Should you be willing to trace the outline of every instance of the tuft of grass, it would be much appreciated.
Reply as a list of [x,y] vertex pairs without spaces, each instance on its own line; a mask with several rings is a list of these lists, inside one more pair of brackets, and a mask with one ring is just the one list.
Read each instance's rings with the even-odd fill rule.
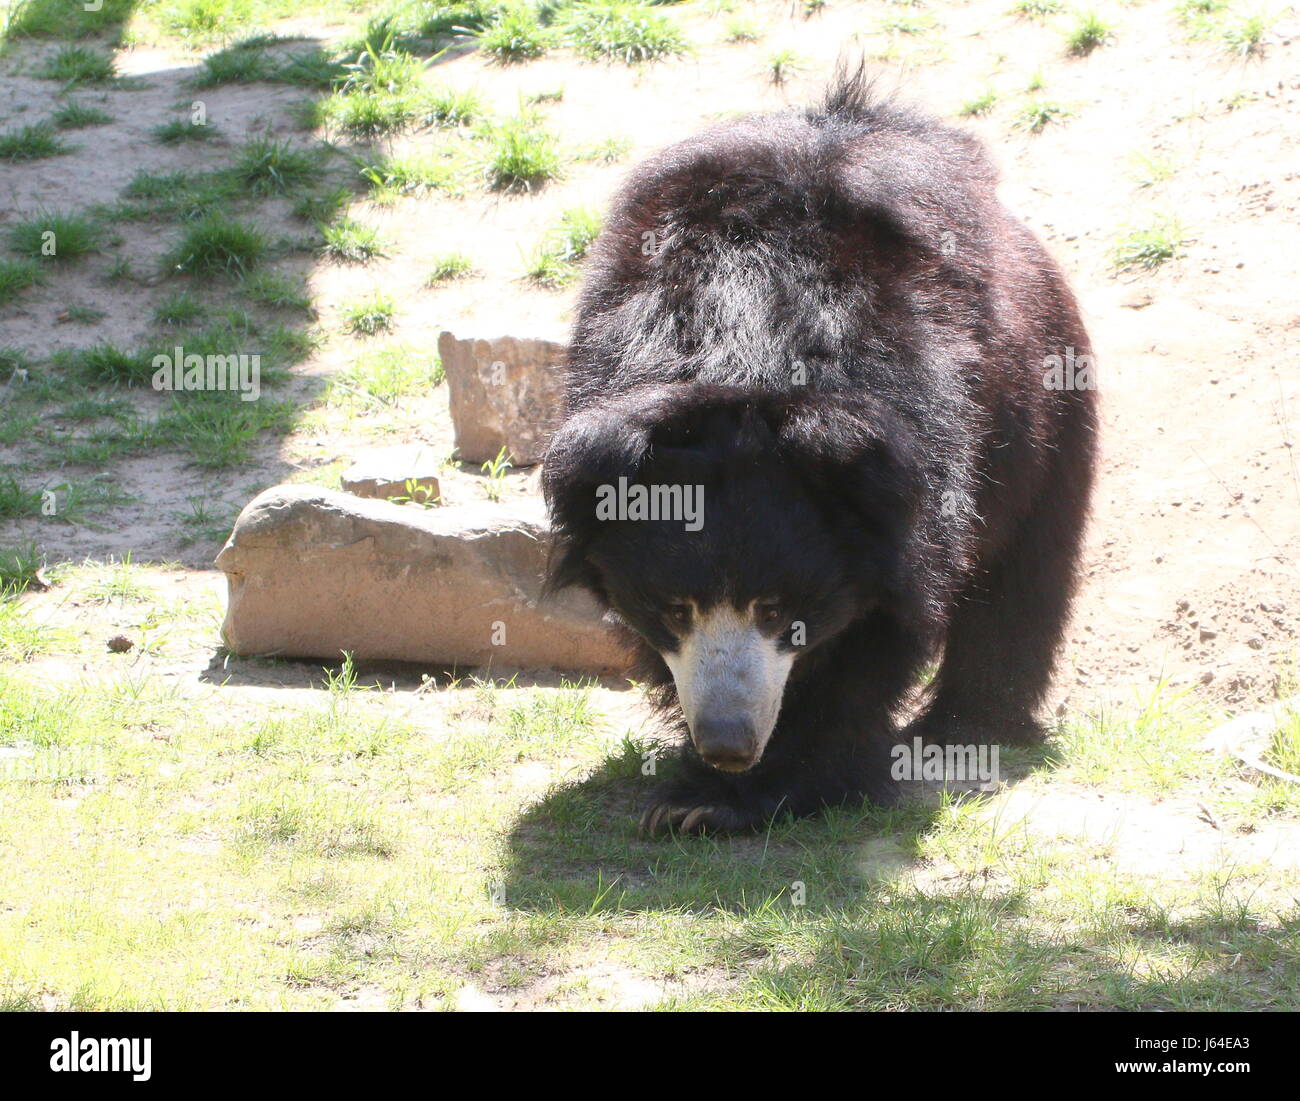
[[976,96],[964,102],[958,110],[958,114],[964,117],[978,117],[990,114],[997,102],[997,93],[993,88],[989,87]]
[[784,48],[773,53],[765,60],[765,69],[769,82],[782,87],[791,76],[806,69],[807,61],[793,50],[788,48]]
[[230,84],[246,84],[270,80],[274,70],[263,48],[259,45],[237,43],[210,54],[203,59],[202,69],[194,79],[194,87],[207,88]]
[[1071,56],[1079,57],[1087,55],[1114,38],[1114,28],[1094,12],[1087,12],[1080,15],[1074,27],[1066,35],[1066,52]]
[[42,276],[38,263],[32,259],[14,260],[0,259],[0,302],[6,303],[14,300],[19,293],[41,282]]
[[558,177],[562,171],[557,137],[540,125],[535,114],[526,113],[492,125],[485,132],[489,147],[486,169],[488,184],[492,189],[510,191],[531,191]]
[[321,228],[324,240],[321,250],[325,256],[344,263],[363,264],[375,258],[386,254],[387,244],[374,228],[349,218],[343,218]]
[[1121,238],[1112,251],[1112,262],[1115,268],[1122,271],[1137,269],[1151,270],[1181,255],[1188,240],[1180,223],[1174,218],[1165,217],[1157,220],[1153,225],[1132,231]]
[[454,190],[458,179],[458,164],[439,152],[414,152],[387,156],[360,168],[360,174],[371,184],[371,196],[377,201],[389,201],[403,194],[422,193],[431,190]]
[[181,37],[197,40],[207,40],[230,37],[235,32],[250,25],[254,20],[256,12],[254,0],[176,0],[160,12],[160,21],[167,30]]
[[88,382],[97,383],[132,385],[148,382],[153,376],[152,356],[146,351],[127,351],[106,340],[86,348],[63,351],[57,355],[55,361],[59,367],[73,372]]
[[374,405],[395,406],[402,398],[426,394],[443,380],[443,369],[437,356],[417,351],[403,344],[391,342],[372,349],[366,349],[339,372],[332,381],[328,401],[335,405],[351,405],[359,402]]
[[480,51],[498,64],[513,64],[543,56],[554,40],[554,35],[541,24],[537,10],[528,6],[518,4],[500,9],[492,21],[480,30],[476,36]]
[[295,147],[291,142],[278,140],[268,134],[254,136],[238,151],[233,169],[234,176],[249,193],[255,196],[284,194],[316,179],[323,155],[319,149],[304,149]]
[[341,315],[347,330],[355,335],[370,336],[390,330],[396,311],[396,304],[391,297],[380,292],[373,292],[367,295],[343,304],[341,308]]
[[80,129],[109,124],[115,120],[104,111],[73,101],[67,101],[51,118],[56,127],[67,130]]
[[763,34],[757,23],[748,17],[740,16],[734,16],[727,21],[724,32],[724,40],[729,43],[736,44],[757,42],[762,38]]
[[168,256],[166,263],[174,269],[190,274],[242,277],[264,257],[268,249],[266,238],[259,230],[219,212],[211,212],[186,229],[179,243]]
[[1155,154],[1135,153],[1130,160],[1132,165],[1132,175],[1139,187],[1144,189],[1151,188],[1171,177],[1178,171],[1177,163],[1170,158]]
[[334,56],[318,47],[310,51],[294,54],[271,73],[270,78],[279,83],[324,90],[331,89],[346,80],[348,73],[346,66]]
[[216,129],[211,123],[196,124],[188,116],[155,127],[152,132],[155,140],[164,145],[173,145],[186,142],[211,140],[217,133]]
[[1011,14],[1024,18],[1040,21],[1044,20],[1047,16],[1061,12],[1065,6],[1063,0],[1017,0],[1010,10]]
[[68,86],[109,83],[116,79],[114,60],[111,54],[81,46],[68,46],[62,48],[48,58],[36,72],[41,78],[60,81]]
[[161,302],[155,311],[153,317],[154,324],[161,326],[174,326],[189,325],[199,321],[205,316],[206,310],[204,306],[187,292],[178,292],[170,295]]
[[562,20],[561,29],[567,40],[580,55],[592,60],[619,61],[629,65],[657,61],[686,54],[688,47],[687,39],[676,23],[649,5],[623,2],[597,2],[570,8]]
[[423,124],[450,127],[466,125],[484,114],[482,99],[476,91],[464,89],[434,88],[427,91],[421,101],[419,119]]
[[27,161],[45,158],[70,152],[73,148],[61,140],[56,133],[53,123],[47,121],[0,133],[0,160],[17,161]]
[[563,213],[560,223],[548,232],[529,260],[526,275],[533,282],[551,289],[560,289],[578,276],[578,265],[585,256],[590,245],[600,233],[602,220],[599,212],[586,208],[573,208]]
[[50,258],[61,261],[77,259],[99,249],[103,241],[103,234],[96,222],[88,216],[70,212],[43,211],[10,228],[9,243],[12,250],[32,259]]
[[264,271],[245,279],[243,285],[243,293],[252,301],[271,308],[298,310],[309,314],[313,312],[312,301],[305,287],[301,282],[281,273]]
[[1261,56],[1265,51],[1265,40],[1271,29],[1270,20],[1261,13],[1237,19],[1221,30],[1220,39],[1223,49],[1230,54],[1242,58],[1253,58]]
[[475,271],[471,258],[461,253],[448,253],[434,258],[425,281],[427,287],[469,276]]
[[18,547],[0,548],[0,594],[15,594],[24,591],[39,580],[41,571],[45,564],[44,557],[35,544],[28,544]]
[[1069,108],[1059,103],[1035,98],[1017,110],[1013,118],[1013,125],[1034,133],[1040,132],[1050,124],[1069,117],[1072,113]]

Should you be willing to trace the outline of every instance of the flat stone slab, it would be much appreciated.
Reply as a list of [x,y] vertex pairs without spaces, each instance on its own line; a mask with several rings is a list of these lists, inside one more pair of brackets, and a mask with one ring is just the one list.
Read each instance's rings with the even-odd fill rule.
[[571,590],[543,600],[541,594],[550,530],[541,501],[475,503],[426,510],[305,485],[280,485],[264,491],[245,507],[215,564],[227,575],[230,596],[222,634],[229,649],[238,654],[337,660],[344,650],[359,658],[475,667],[546,668],[589,674],[616,673],[627,669],[630,655],[591,597]]
[[391,499],[395,497],[409,497],[417,503],[426,503],[440,498],[439,474],[443,461],[431,447],[417,444],[373,449],[363,452],[341,476],[340,482],[343,490],[356,496],[378,499]]
[[449,390],[449,405],[455,431],[455,441],[460,461],[479,464],[493,460],[504,449],[515,467],[534,465],[542,460],[548,440],[564,418],[564,369],[568,346],[554,340],[504,336],[488,338],[459,338],[446,330],[439,335],[438,348]]

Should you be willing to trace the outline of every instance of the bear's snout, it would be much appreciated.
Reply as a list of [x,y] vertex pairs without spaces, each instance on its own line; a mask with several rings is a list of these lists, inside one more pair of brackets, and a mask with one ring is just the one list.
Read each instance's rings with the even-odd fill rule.
[[743,772],[754,766],[759,756],[756,734],[752,723],[746,718],[697,719],[692,731],[693,740],[702,759],[711,766],[727,772]]

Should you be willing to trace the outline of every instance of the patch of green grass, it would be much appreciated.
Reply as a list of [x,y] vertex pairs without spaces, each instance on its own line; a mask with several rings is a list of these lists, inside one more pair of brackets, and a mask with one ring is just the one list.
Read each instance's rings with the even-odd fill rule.
[[1167,792],[1202,773],[1207,763],[1200,742],[1210,725],[1209,717],[1189,693],[1177,693],[1162,685],[1131,715],[1076,715],[1060,728],[1053,740],[1050,762],[1070,770],[1071,775],[1088,784],[1104,784],[1110,788]]
[[756,22],[749,17],[741,16],[734,16],[727,21],[724,32],[724,41],[735,44],[758,42],[763,36],[763,32]]
[[269,249],[266,239],[260,230],[221,213],[214,212],[203,217],[186,228],[180,241],[165,260],[168,266],[188,274],[242,277],[260,262]]
[[399,343],[388,343],[379,347],[366,349],[350,361],[332,380],[328,400],[332,405],[370,404],[378,406],[392,406],[398,404],[403,397],[426,395],[443,380],[442,366],[436,355],[419,351]]
[[164,298],[155,311],[153,317],[154,324],[161,326],[174,326],[191,325],[201,320],[207,312],[205,306],[188,292],[181,291],[173,293]]
[[75,101],[68,101],[61,106],[52,117],[54,124],[60,129],[69,130],[86,128],[110,124],[115,120],[103,111]]
[[98,224],[88,216],[70,212],[42,211],[11,227],[8,238],[10,248],[26,257],[39,260],[47,258],[62,261],[75,260],[99,249],[103,242],[103,234]]
[[550,230],[529,259],[526,274],[535,283],[556,290],[570,282],[578,275],[578,265],[585,256],[590,245],[600,233],[602,219],[598,212],[588,208],[574,208],[564,212],[559,224]]
[[199,124],[194,122],[188,117],[173,120],[155,127],[152,132],[155,140],[164,145],[172,145],[195,141],[207,141],[217,136],[217,129],[210,123],[206,122]]
[[74,372],[80,377],[91,383],[132,385],[148,382],[155,372],[148,351],[127,351],[110,342],[102,341],[85,348],[61,350],[53,359],[60,368]]
[[1087,55],[1114,38],[1114,28],[1094,12],[1086,12],[1079,16],[1073,28],[1066,35],[1066,52],[1071,56],[1081,57]]
[[341,315],[347,330],[355,335],[370,336],[390,329],[396,312],[396,304],[391,297],[378,291],[343,304],[341,308]]
[[1177,219],[1162,216],[1152,225],[1131,231],[1121,238],[1112,251],[1112,264],[1120,271],[1136,269],[1152,270],[1182,255],[1189,240]]
[[271,77],[275,82],[317,89],[331,89],[346,80],[349,72],[343,63],[326,50],[319,48],[294,54],[273,71]]
[[332,222],[345,210],[353,197],[352,190],[340,185],[312,194],[304,195],[295,200],[292,210],[293,215],[298,218],[323,224]]
[[232,171],[245,190],[256,196],[283,194],[301,187],[314,180],[319,173],[322,157],[322,150],[301,148],[286,140],[278,140],[266,133],[249,139],[237,153]]
[[169,407],[160,416],[154,432],[157,443],[186,452],[195,464],[203,468],[217,469],[240,465],[252,460],[254,446],[264,432],[282,435],[291,430],[297,415],[293,402],[269,400],[264,396],[253,402],[243,401],[235,391],[196,391],[175,395]]
[[126,220],[135,221],[162,218],[193,222],[210,215],[223,214],[230,203],[242,194],[242,182],[230,171],[203,173],[174,172],[160,174],[146,169],[136,174],[123,190],[123,202],[101,209],[109,221]]
[[1041,21],[1048,16],[1063,11],[1065,7],[1063,0],[1017,0],[1010,10],[1012,14],[1025,18]]
[[246,297],[262,305],[277,309],[290,309],[312,314],[313,310],[311,296],[301,282],[281,273],[262,271],[245,280],[242,289]]
[[574,7],[563,13],[560,26],[567,40],[580,55],[592,60],[619,61],[629,65],[662,60],[687,54],[689,46],[685,35],[675,22],[649,5],[623,2],[596,2]]
[[543,56],[554,40],[554,35],[542,25],[534,8],[520,3],[501,9],[490,23],[477,32],[476,37],[480,51],[498,64],[513,64]]
[[1035,99],[1025,104],[1016,111],[1013,117],[1013,125],[1034,133],[1040,132],[1050,124],[1068,118],[1072,113],[1068,107],[1057,102]]
[[997,92],[989,86],[976,96],[964,102],[958,110],[958,114],[964,117],[978,117],[990,114],[997,102]]
[[374,228],[349,218],[343,218],[321,228],[325,241],[321,250],[324,255],[339,262],[361,264],[386,254],[389,245]]
[[159,15],[162,25],[173,34],[189,39],[204,40],[227,37],[251,24],[255,20],[256,8],[253,0],[173,0]]
[[1231,55],[1243,58],[1252,58],[1260,56],[1265,52],[1267,37],[1271,30],[1271,21],[1267,16],[1259,14],[1238,18],[1222,29],[1220,37],[1223,49]]
[[14,260],[0,259],[0,302],[12,302],[20,292],[41,282],[42,274],[38,264],[32,260]]
[[765,62],[765,68],[769,82],[780,87],[792,76],[807,69],[807,60],[790,48],[783,48],[769,55]]
[[892,36],[914,36],[923,35],[935,27],[936,21],[933,16],[921,14],[895,14],[884,17],[879,21],[878,26],[880,33]]
[[104,36],[112,43],[118,39],[124,25],[138,6],[140,0],[104,0],[96,9],[76,0],[20,0],[9,7],[6,24],[0,37],[74,40]]
[[111,54],[83,46],[66,46],[53,54],[37,69],[37,75],[45,79],[60,81],[69,86],[110,83],[116,79],[115,63]]
[[483,116],[484,110],[483,102],[478,93],[472,90],[435,87],[427,90],[421,98],[419,118],[423,123],[445,127],[463,126]]
[[474,273],[474,264],[470,257],[461,253],[446,253],[433,259],[425,282],[427,286],[433,286],[446,282],[466,277]]
[[522,115],[496,123],[485,129],[484,136],[488,143],[486,174],[491,189],[510,191],[531,191],[558,177],[562,167],[558,141],[554,134],[544,128],[534,114]]
[[412,125],[418,114],[414,98],[410,94],[379,92],[336,92],[321,103],[320,110],[321,120],[326,125],[347,135],[362,138],[373,138],[396,133]]
[[456,161],[437,151],[417,151],[402,154],[388,155],[360,167],[360,174],[371,184],[371,198],[377,201],[390,201],[403,194],[417,194],[433,190],[456,190],[461,170]]
[[1136,153],[1130,159],[1132,169],[1131,173],[1138,186],[1144,189],[1151,188],[1172,177],[1178,170],[1178,165],[1172,158],[1157,154]]
[[19,547],[0,548],[0,592],[6,592],[12,595],[24,591],[38,581],[41,571],[45,564],[45,558],[33,542]]
[[52,123],[47,121],[18,128],[0,133],[0,160],[17,161],[27,161],[41,159],[71,152],[72,148],[58,136]]
[[65,308],[59,316],[62,321],[77,324],[93,324],[107,316],[105,311],[79,304],[72,304]]
[[230,84],[246,84],[270,80],[274,72],[273,65],[260,45],[252,46],[236,43],[204,57],[201,71],[194,77],[194,87],[207,88]]
[[460,2],[436,2],[421,8],[420,17],[414,28],[416,33],[427,38],[477,32],[489,25],[504,6],[499,0],[460,0]]

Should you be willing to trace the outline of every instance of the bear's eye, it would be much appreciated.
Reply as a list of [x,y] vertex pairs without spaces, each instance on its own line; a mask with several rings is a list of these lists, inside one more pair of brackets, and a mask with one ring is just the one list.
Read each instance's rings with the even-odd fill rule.
[[691,617],[691,611],[690,606],[684,603],[676,603],[669,605],[667,613],[669,621],[677,625],[686,625],[690,623]]
[[783,614],[781,605],[776,602],[770,601],[758,603],[756,611],[758,622],[768,624],[776,623],[781,619]]

